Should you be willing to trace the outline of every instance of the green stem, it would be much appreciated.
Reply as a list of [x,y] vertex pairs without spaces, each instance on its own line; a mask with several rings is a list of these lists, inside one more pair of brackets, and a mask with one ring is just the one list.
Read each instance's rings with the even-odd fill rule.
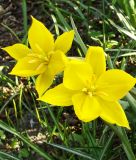
[[114,131],[118,136],[120,139],[122,143],[124,151],[125,151],[126,155],[128,158],[128,160],[136,160],[136,158],[132,150],[131,145],[129,142],[129,140],[126,133],[125,129],[121,128],[122,127],[117,127],[110,124],[109,125]]
[[87,48],[84,43],[77,30],[76,26],[72,17],[70,17],[72,26],[75,32],[75,34],[77,41],[82,49],[82,50],[84,54],[85,55],[86,55],[87,49]]
[[57,129],[58,129],[60,136],[63,142],[65,141],[65,142],[67,146],[67,141],[66,143],[65,138],[62,132],[56,119],[49,105],[47,105],[48,110],[55,124]]
[[103,160],[105,155],[105,154],[110,146],[112,142],[112,139],[114,135],[114,132],[112,132],[108,139],[107,143],[105,145],[100,157],[100,160]]
[[129,93],[125,96],[131,107],[135,114],[136,114],[136,101],[130,93]]

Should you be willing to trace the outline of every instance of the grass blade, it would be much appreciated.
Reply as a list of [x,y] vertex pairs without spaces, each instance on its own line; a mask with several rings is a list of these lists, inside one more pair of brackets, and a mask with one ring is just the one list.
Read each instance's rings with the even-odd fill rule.
[[60,149],[73,154],[77,155],[81,157],[83,157],[90,160],[95,160],[95,159],[86,154],[82,152],[76,151],[78,150],[68,148],[57,144],[46,143],[52,146]]
[[30,147],[37,153],[43,157],[47,160],[52,160],[52,159],[45,151],[41,150],[38,146],[34,144],[26,138],[19,133],[14,129],[12,128],[2,121],[0,121],[0,128],[1,128],[6,131],[14,135],[15,135]]
[[71,18],[71,23],[73,28],[75,32],[75,35],[78,43],[82,49],[82,50],[85,56],[87,49],[79,34],[77,30],[76,26],[72,17]]
[[10,158],[10,160],[21,160],[19,159],[16,157],[14,157],[14,156],[7,153],[5,153],[1,151],[0,152],[0,156],[2,157],[3,156],[5,158]]

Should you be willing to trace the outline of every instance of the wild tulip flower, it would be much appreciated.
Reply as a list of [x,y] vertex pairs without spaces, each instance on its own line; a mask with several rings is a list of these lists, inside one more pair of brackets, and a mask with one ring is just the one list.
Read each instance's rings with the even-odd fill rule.
[[109,123],[116,124],[120,126],[123,126],[129,129],[129,124],[124,111],[118,100],[125,96],[130,89],[135,85],[136,81],[132,76],[125,72],[121,70],[116,69],[106,70],[106,62],[104,52],[101,47],[89,47],[84,61],[74,60],[70,62],[64,71],[64,76],[63,83],[59,85],[54,88],[47,91],[40,99],[41,100],[54,105],[63,106],[67,106],[74,105],[74,110],[78,118],[84,122],[88,122],[93,120],[99,117],[108,122]]
[[36,80],[36,88],[40,96],[49,88],[53,81],[55,75],[62,71],[63,71],[64,68],[67,61],[67,59],[65,55],[69,50],[71,47],[74,36],[74,31],[72,30],[68,32],[66,32],[59,36],[58,37],[55,42],[53,36],[47,28],[39,21],[32,17],[32,24],[29,30],[28,35],[28,39],[31,49],[30,49],[26,46],[22,44],[17,44],[3,48],[3,50],[7,51],[10,55],[12,57],[17,60],[17,63],[10,73],[10,74],[25,77],[39,75],[37,79]]

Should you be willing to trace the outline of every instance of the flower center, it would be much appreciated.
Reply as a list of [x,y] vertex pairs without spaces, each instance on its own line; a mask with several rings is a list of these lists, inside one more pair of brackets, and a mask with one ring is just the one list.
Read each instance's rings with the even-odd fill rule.
[[42,62],[40,63],[48,64],[49,60],[50,59],[46,56],[34,54],[30,54],[27,56],[32,58],[29,62],[29,63]]
[[46,67],[49,63],[51,56],[53,53],[54,52],[50,52],[46,55],[41,54],[37,55],[39,54],[35,54],[33,53],[28,55],[28,57],[30,57],[29,61],[28,62],[28,63],[33,65],[37,65],[36,70],[43,70],[43,72],[46,68]]
[[82,89],[82,93],[83,92],[88,95],[92,97],[92,96],[96,94],[95,91],[96,90],[95,86],[92,85],[91,87],[87,88],[86,87]]
[[88,95],[91,96],[97,95],[96,94],[96,87],[95,83],[96,79],[96,75],[94,74],[92,74],[90,78],[86,80],[86,87],[82,89],[82,93],[83,92]]

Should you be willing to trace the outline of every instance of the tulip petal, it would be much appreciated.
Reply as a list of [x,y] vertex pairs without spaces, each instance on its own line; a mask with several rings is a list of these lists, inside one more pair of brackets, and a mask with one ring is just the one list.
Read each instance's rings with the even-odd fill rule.
[[90,64],[93,70],[93,73],[98,77],[104,72],[106,71],[106,63],[105,54],[103,48],[94,46],[90,46],[87,52],[85,59],[86,62]]
[[93,120],[97,118],[97,116],[98,118],[101,112],[100,104],[98,103],[97,98],[92,96],[92,97],[83,93],[79,93],[74,95],[73,94],[72,100],[74,107],[75,112],[78,118],[83,121],[86,122],[92,121]]
[[62,106],[68,106],[72,105],[72,95],[76,93],[75,92],[70,90],[66,88],[65,88],[63,84],[61,84],[55,87],[56,88],[51,89],[46,92],[45,93],[40,99],[39,97],[39,100],[49,103],[53,105]]
[[122,106],[117,102],[110,102],[102,100],[100,100],[99,103],[100,103],[102,108],[102,112],[100,116],[101,118],[109,123],[116,124],[120,126],[126,127],[126,128],[130,129],[128,121],[124,111],[122,108]]
[[68,61],[67,57],[65,56],[63,52],[59,51],[54,52],[51,56],[50,59],[48,66],[49,70],[50,70],[52,75],[54,75],[58,74],[58,73],[63,71],[65,66]]
[[36,89],[38,93],[39,97],[42,96],[45,91],[50,87],[53,82],[54,76],[49,73],[51,72],[47,69],[46,71],[38,76],[36,80]]
[[10,56],[17,60],[18,60],[25,57],[27,54],[32,53],[32,51],[26,46],[22,44],[14,44],[14,45],[3,48],[2,49],[6,51]]
[[54,41],[53,36],[50,32],[44,25],[44,24],[39,21],[36,19],[32,17],[32,24],[29,30],[28,35],[28,39],[31,47],[34,52],[38,54],[40,53],[41,54],[45,54],[45,55],[50,51],[53,49],[54,45]]
[[43,62],[42,60],[35,58],[30,57],[32,56],[27,56],[19,60],[18,61],[17,63],[10,73],[10,74],[19,76],[23,77],[27,77],[37,75],[43,73],[47,67],[46,66]]
[[72,90],[81,90],[89,85],[88,84],[88,83],[92,77],[92,70],[89,64],[86,63],[80,60],[73,60],[69,62],[65,70],[64,71],[64,76],[63,80],[64,86]]
[[65,53],[66,53],[70,50],[74,37],[74,30],[72,30],[68,32],[64,32],[62,35],[58,36],[58,37],[55,42],[54,50],[59,50]]
[[135,78],[132,77],[132,76],[125,72],[121,70],[115,69],[114,69],[106,71],[104,74],[102,74],[96,83],[97,85],[97,91],[100,97],[101,96],[103,99],[111,101],[116,101],[124,97],[130,89],[132,89],[135,84],[136,83]]

